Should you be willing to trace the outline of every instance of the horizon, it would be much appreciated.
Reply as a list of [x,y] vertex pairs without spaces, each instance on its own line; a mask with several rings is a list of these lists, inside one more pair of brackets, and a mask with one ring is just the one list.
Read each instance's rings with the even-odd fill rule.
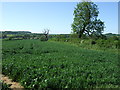
[[[31,31],[23,31],[21,30],[21,31],[10,31],[10,32],[30,32],[30,33],[35,33],[35,32],[31,32]],[[111,32],[108,32],[108,33],[103,33],[103,34],[120,34],[120,33],[111,33]],[[68,33],[52,33],[52,34],[68,34]],[[2,33],[2,32],[7,32],[7,31],[0,31]],[[69,33],[69,34],[72,34],[72,33]],[[9,32],[9,31],[8,32]],[[38,34],[38,33],[37,34]],[[41,34],[41,33],[40,33]]]

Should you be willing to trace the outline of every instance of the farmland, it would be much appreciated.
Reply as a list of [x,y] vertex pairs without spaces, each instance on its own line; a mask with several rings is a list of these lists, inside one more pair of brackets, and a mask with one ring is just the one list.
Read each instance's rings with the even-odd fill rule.
[[28,88],[33,88],[37,90],[40,88],[52,88],[50,89],[57,88],[119,88],[120,86],[119,71],[119,67],[118,54],[116,53],[104,51],[99,51],[86,49],[65,43],[64,43],[49,41],[31,40],[10,40],[8,41],[3,41],[2,44],[2,73],[5,75],[9,76],[14,81],[20,82],[23,87]]

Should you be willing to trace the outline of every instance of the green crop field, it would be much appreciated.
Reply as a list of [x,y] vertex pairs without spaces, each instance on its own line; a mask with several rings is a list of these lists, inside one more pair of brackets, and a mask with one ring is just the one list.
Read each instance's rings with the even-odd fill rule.
[[119,67],[118,54],[111,52],[98,51],[85,49],[68,44],[56,42],[49,42],[51,41],[46,42],[42,42],[39,40],[14,40],[12,41],[3,41],[2,44],[2,72],[3,74],[8,76],[14,80],[15,81],[19,82],[26,88],[33,88],[37,90],[40,88],[91,88],[119,88],[120,86],[119,71]]

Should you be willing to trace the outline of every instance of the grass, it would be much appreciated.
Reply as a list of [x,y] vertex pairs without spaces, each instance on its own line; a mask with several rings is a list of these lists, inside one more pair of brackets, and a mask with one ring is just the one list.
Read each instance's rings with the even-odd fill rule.
[[[119,47],[120,45],[119,40],[109,39],[106,40],[102,39],[95,40],[93,39],[86,39],[72,38],[60,38],[59,40],[56,38],[52,38],[50,39],[48,40],[52,42],[56,41],[54,42],[58,41],[57,42],[66,43],[82,48],[91,50],[100,51],[104,51],[108,52],[119,53],[119,49],[120,51]],[[92,42],[95,42],[93,45]]]
[[6,84],[7,83],[2,83],[4,82],[0,80],[0,87],[1,85],[0,89],[3,90],[13,90],[9,88],[11,86]]
[[56,42],[42,42],[39,40],[15,40],[13,41],[3,41],[3,46],[2,50],[3,54],[2,58],[3,66],[3,74],[10,76],[14,81],[18,81],[19,82],[26,88],[33,88],[37,90],[37,89],[42,88],[91,88],[119,88],[120,83],[119,76],[119,67],[118,54],[109,52],[91,50],[87,49],[83,49],[69,44]]

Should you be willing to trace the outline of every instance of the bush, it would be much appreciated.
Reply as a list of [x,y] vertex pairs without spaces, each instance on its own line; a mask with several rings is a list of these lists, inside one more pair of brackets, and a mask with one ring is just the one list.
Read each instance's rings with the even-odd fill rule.
[[108,39],[112,40],[118,40],[120,39],[116,36],[113,36]]
[[76,34],[71,34],[70,37],[73,38],[78,38],[78,35]]
[[106,48],[113,49],[119,49],[120,44],[119,41],[120,40],[113,40],[113,38],[108,38],[107,40],[101,39],[97,40],[97,45],[100,47],[105,48],[108,49]]
[[92,46],[93,45],[96,44],[96,41],[91,41]]
[[13,37],[9,37],[9,40],[13,40]]
[[8,87],[10,87],[10,83],[9,85],[5,83],[1,82],[0,84],[2,84],[2,89],[0,88],[2,90],[13,90]]
[[97,45],[100,47],[106,47],[108,45],[106,41],[107,40],[102,39],[98,39],[100,40],[97,40]]
[[40,38],[41,41],[47,41],[48,40],[45,35],[42,35]]

